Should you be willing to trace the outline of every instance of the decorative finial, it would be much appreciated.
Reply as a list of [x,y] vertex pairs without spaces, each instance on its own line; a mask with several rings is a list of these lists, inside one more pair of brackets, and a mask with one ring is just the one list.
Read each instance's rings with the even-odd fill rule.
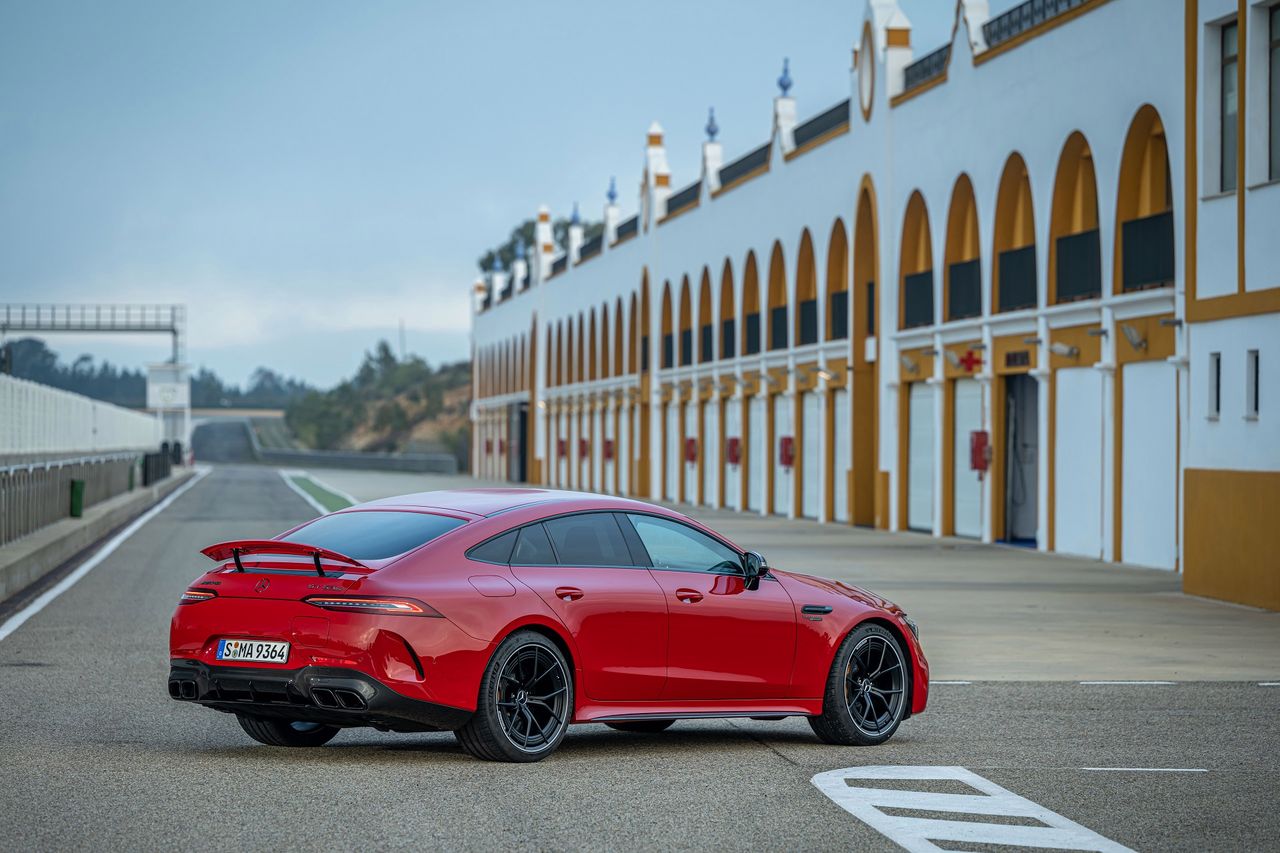
[[575,200],[573,207],[570,222],[571,225],[576,225],[580,224],[580,217],[577,203]]
[[514,248],[514,255],[516,259],[522,260],[526,258],[526,246],[523,238],[517,238]]
[[782,97],[787,97],[790,89],[793,83],[789,73],[789,58],[784,58],[784,62],[782,72],[777,81],[778,86]]
[[720,129],[716,121],[714,113],[714,108],[710,106],[707,123],[705,129],[709,142],[714,142],[718,134]]
[[491,266],[491,272],[496,273],[504,271],[504,266],[501,258],[499,254],[495,252],[493,256],[493,260]]
[[618,194],[616,186],[616,178],[611,175],[609,186],[606,195],[608,201],[610,205],[616,204]]

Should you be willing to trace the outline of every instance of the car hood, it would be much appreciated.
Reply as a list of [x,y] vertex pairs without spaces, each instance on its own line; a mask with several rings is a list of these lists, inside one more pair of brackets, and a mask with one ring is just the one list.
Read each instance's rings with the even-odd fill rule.
[[830,594],[852,599],[868,607],[901,614],[901,609],[894,603],[863,588],[840,581],[803,574],[778,570],[770,570],[773,574],[785,577],[788,582],[805,585],[811,588]]

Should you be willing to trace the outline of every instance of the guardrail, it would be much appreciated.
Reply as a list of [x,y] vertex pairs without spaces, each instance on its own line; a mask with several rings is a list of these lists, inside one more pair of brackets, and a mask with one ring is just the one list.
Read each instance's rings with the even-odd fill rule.
[[134,488],[142,461],[157,456],[157,461],[148,464],[146,471],[157,480],[169,475],[169,459],[164,454],[114,453],[11,465],[0,467],[0,545],[4,545],[47,525],[72,516],[74,480],[83,483],[81,508],[88,507]]

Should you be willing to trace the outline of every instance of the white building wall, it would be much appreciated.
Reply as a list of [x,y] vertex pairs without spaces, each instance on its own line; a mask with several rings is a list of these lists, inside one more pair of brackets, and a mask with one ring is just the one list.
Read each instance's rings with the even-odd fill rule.
[[[841,220],[849,248],[851,290],[858,192],[865,177],[874,189],[877,245],[875,351],[878,368],[877,472],[888,473],[888,526],[904,528],[900,437],[901,351],[966,342],[1012,336],[1028,338],[1039,368],[1039,523],[1041,548],[1048,548],[1047,530],[1092,530],[1086,552],[1112,557],[1121,519],[1114,505],[1119,468],[1114,397],[1118,324],[1133,318],[1185,314],[1186,131],[1183,9],[1159,10],[1147,0],[1111,0],[1036,34],[1027,44],[975,57],[966,35],[979,32],[980,18],[958,25],[945,81],[891,105],[907,50],[886,48],[885,22],[903,23],[892,2],[869,3],[848,35],[856,46],[865,20],[872,23],[876,43],[874,96],[869,119],[858,108],[859,75],[850,76],[851,118],[847,132],[787,160],[780,135],[773,138],[767,172],[713,196],[704,184],[697,207],[661,223],[668,196],[697,176],[672,176],[668,187],[658,187],[655,175],[665,174],[665,148],[650,143],[637,207],[641,212],[640,234],[546,280],[475,316],[476,352],[534,333],[537,342],[538,386],[526,395],[537,414],[532,438],[538,459],[546,448],[543,409],[547,403],[583,408],[592,398],[636,391],[639,374],[554,387],[545,372],[551,345],[545,330],[572,320],[575,336],[605,304],[611,316],[648,282],[650,359],[648,384],[649,445],[634,452],[648,461],[651,498],[662,491],[663,386],[715,384],[772,367],[788,367],[786,385],[761,393],[798,394],[796,364],[842,365],[852,359],[849,340],[795,346],[798,250],[805,230],[812,236],[821,334],[826,332],[828,239],[834,222]],[[1280,439],[1273,420],[1227,419],[1229,384],[1243,380],[1245,342],[1263,340],[1264,399],[1280,396],[1275,315],[1177,328],[1177,363],[1190,365],[1190,397],[1166,426],[1180,435],[1180,466],[1280,468]],[[1175,282],[1168,288],[1113,296],[1118,191],[1124,143],[1134,117],[1145,104],[1158,111],[1167,145],[1175,232]],[[959,176],[967,174],[974,188],[981,256],[983,316],[898,332],[900,263],[904,211],[913,192],[920,191],[929,216],[936,312],[942,311],[948,210]],[[1098,495],[1087,506],[1051,499],[1050,396],[1061,371],[1048,371],[1050,336],[1055,329],[1095,324],[1102,339],[1100,362],[1077,365],[1101,399],[1083,441],[1097,456]],[[1085,135],[1096,171],[1102,296],[1082,302],[1047,305],[1054,184],[1064,143],[1074,131]],[[991,291],[996,195],[1006,162],[1016,151],[1027,164],[1034,220],[1039,308],[995,314]],[[1197,280],[1200,297],[1235,291],[1235,201],[1211,198],[1198,206]],[[715,362],[661,370],[663,291],[669,282],[678,363],[681,281],[689,279],[695,358],[700,354],[700,286],[704,269],[710,277]],[[748,254],[756,258],[763,329],[760,355],[719,359],[722,270],[727,260],[733,274],[737,347],[745,341],[744,275]],[[1280,185],[1249,191],[1248,288],[1280,285],[1278,244],[1263,232],[1280,211]],[[782,352],[767,350],[769,262],[775,242],[784,254],[791,346]],[[1220,347],[1224,361],[1224,415],[1214,422],[1203,421],[1204,353]],[[776,465],[776,439],[752,416],[738,477]],[[934,427],[933,531],[942,531],[944,430]],[[1004,402],[993,398],[989,363],[976,376],[983,384],[980,428],[993,431]],[[831,418],[846,428],[800,449],[849,459],[847,419]],[[984,481],[980,489],[982,539],[995,538],[989,510],[993,487]],[[837,513],[849,505],[843,468],[821,472],[835,484]],[[940,426],[946,370],[935,357],[934,410]],[[727,141],[730,163],[764,139]],[[1059,465],[1063,464],[1063,427],[1077,419],[1057,409]],[[762,476],[751,477],[749,506],[762,508]],[[851,335],[864,321],[856,291],[851,293]],[[1203,0],[1202,17],[1217,4],[1229,15],[1236,4]],[[1202,128],[1211,105],[1207,88],[1199,103]],[[802,115],[815,115],[831,105],[803,103]],[[956,435],[951,447],[953,471],[963,446]],[[703,474],[709,498],[718,474]],[[1204,151],[1200,172],[1210,169],[1213,152]],[[784,99],[774,107],[783,116],[794,107]],[[672,473],[683,477],[685,463],[678,457]],[[668,435],[666,453],[683,451]],[[937,45],[915,45],[919,57]],[[570,461],[578,451],[570,431]],[[628,312],[626,349],[632,347]],[[499,401],[480,399],[479,410]]]

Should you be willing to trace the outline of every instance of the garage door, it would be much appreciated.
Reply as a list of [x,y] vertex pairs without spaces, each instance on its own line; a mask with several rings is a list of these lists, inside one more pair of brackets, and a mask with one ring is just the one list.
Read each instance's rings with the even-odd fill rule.
[[851,447],[852,443],[850,425],[851,420],[850,397],[848,389],[838,389],[833,396],[833,403],[835,407],[833,435],[828,440],[834,443],[834,469],[832,473],[834,496],[834,520],[847,523],[850,519],[849,512],[849,476],[851,461]]
[[822,468],[821,463],[824,453],[821,440],[822,424],[820,397],[818,393],[805,393],[802,398],[802,425],[803,441],[800,448],[804,457],[796,462],[802,469],[802,515],[807,518],[818,519],[822,490]]
[[976,471],[970,469],[970,432],[982,430],[982,386],[976,379],[959,379],[955,381],[954,418],[954,494],[953,498],[954,530],[957,536],[980,538],[982,534],[982,483]]
[[669,501],[676,501],[678,492],[678,479],[680,472],[680,449],[678,445],[680,437],[679,420],[679,407],[674,404],[667,404],[666,411],[664,441],[666,459],[665,463],[664,498]]
[[909,392],[907,525],[910,529],[932,533],[933,528],[935,451],[934,388],[923,382],[911,383]]
[[1177,466],[1177,368],[1163,362],[1143,362],[1123,366],[1122,378],[1123,412],[1122,424],[1121,560],[1126,563],[1165,569],[1176,568]]
[[[699,438],[698,417],[700,410],[700,404],[695,401],[688,403],[684,406],[685,418],[685,429],[684,436],[685,440],[681,445],[681,458],[685,459],[684,445],[690,438],[694,439],[697,445],[697,456],[702,454],[701,442]],[[684,485],[683,498],[684,502],[693,504],[698,502],[698,469],[696,455],[694,461],[685,461],[681,464],[684,475]]]
[[784,438],[794,438],[794,429],[792,411],[794,401],[790,396],[779,394],[773,396],[774,434],[771,451],[771,456],[767,464],[771,464],[774,475],[773,514],[789,515],[792,507],[793,468],[780,465],[781,456],[780,447]]
[[1103,443],[1102,402],[1102,374],[1091,367],[1058,370],[1054,375],[1056,385],[1055,418],[1055,549],[1060,552],[1100,559],[1102,551],[1102,465]]
[[703,403],[704,440],[701,449],[704,460],[703,504],[715,507],[718,503],[720,443],[719,434],[719,400],[710,400]]
[[763,396],[755,396],[750,399],[747,423],[743,431],[744,439],[741,452],[747,463],[747,504],[749,511],[762,511],[765,485],[764,464],[768,449],[765,419],[765,400]]
[[[734,464],[728,463],[727,456],[724,467],[725,489],[725,505],[730,508],[742,509],[741,490],[742,464]],[[726,447],[731,440],[738,438],[740,453],[745,453],[745,447],[742,443],[741,416],[742,402],[731,399],[725,402],[725,418],[724,441]]]

